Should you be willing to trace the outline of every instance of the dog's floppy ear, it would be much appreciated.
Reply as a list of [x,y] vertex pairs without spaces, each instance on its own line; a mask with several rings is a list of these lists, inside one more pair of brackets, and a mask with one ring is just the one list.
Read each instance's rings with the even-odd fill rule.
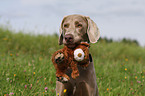
[[62,45],[63,43],[63,37],[64,33],[63,32],[63,26],[64,20],[65,20],[67,16],[65,16],[62,21],[61,24],[59,31],[60,32],[59,41],[59,45]]
[[89,38],[90,43],[96,43],[100,36],[100,32],[97,26],[94,21],[89,18],[91,17],[86,17],[87,21],[88,21],[88,25],[87,34]]
[[59,31],[60,31],[59,41],[59,45],[62,45],[63,43],[63,32],[61,26]]

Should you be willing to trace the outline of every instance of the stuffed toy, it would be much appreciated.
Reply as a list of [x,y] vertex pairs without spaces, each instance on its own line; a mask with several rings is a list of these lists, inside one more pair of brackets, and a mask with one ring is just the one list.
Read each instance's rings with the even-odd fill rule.
[[54,66],[56,70],[56,77],[60,78],[64,77],[68,80],[70,80],[69,76],[65,74],[68,68],[71,68],[72,70],[71,76],[74,80],[75,79],[79,76],[79,73],[77,65],[79,65],[83,67],[84,68],[86,68],[88,66],[89,62],[89,44],[84,42],[82,42],[74,48],[73,49],[71,48],[66,47],[68,46],[64,46],[64,48],[57,51],[52,55],[52,61]]

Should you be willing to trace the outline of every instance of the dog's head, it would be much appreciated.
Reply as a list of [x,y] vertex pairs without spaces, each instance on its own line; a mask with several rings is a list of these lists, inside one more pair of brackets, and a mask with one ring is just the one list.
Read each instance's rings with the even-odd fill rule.
[[100,33],[98,28],[94,22],[88,17],[80,15],[70,15],[65,17],[64,17],[61,24],[60,31],[59,44],[61,44],[59,45],[64,44],[69,47],[72,48],[76,46],[76,44],[79,44],[81,42],[96,43],[100,36]]

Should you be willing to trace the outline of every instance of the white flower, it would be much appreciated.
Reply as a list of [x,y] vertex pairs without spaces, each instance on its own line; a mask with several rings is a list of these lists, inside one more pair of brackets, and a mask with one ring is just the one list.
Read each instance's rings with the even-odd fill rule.
[[76,61],[80,61],[84,60],[84,55],[85,55],[82,49],[79,48],[75,50],[74,53],[74,58]]
[[8,81],[9,81],[9,78],[5,79]]

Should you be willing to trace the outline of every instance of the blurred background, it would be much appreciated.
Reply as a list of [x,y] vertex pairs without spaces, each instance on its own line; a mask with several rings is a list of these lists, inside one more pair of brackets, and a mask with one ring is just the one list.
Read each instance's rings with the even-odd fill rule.
[[115,40],[119,40],[123,38],[125,38],[134,39],[138,41],[141,46],[145,46],[145,0],[71,0],[19,0],[0,0],[0,26],[7,26],[11,29],[16,31],[17,32],[21,31],[25,33],[42,34],[52,34],[56,33],[59,34],[59,28],[61,21],[62,20],[64,16],[72,14],[80,14],[88,16],[95,21],[99,28],[101,33],[101,37],[105,37],[114,39]]

